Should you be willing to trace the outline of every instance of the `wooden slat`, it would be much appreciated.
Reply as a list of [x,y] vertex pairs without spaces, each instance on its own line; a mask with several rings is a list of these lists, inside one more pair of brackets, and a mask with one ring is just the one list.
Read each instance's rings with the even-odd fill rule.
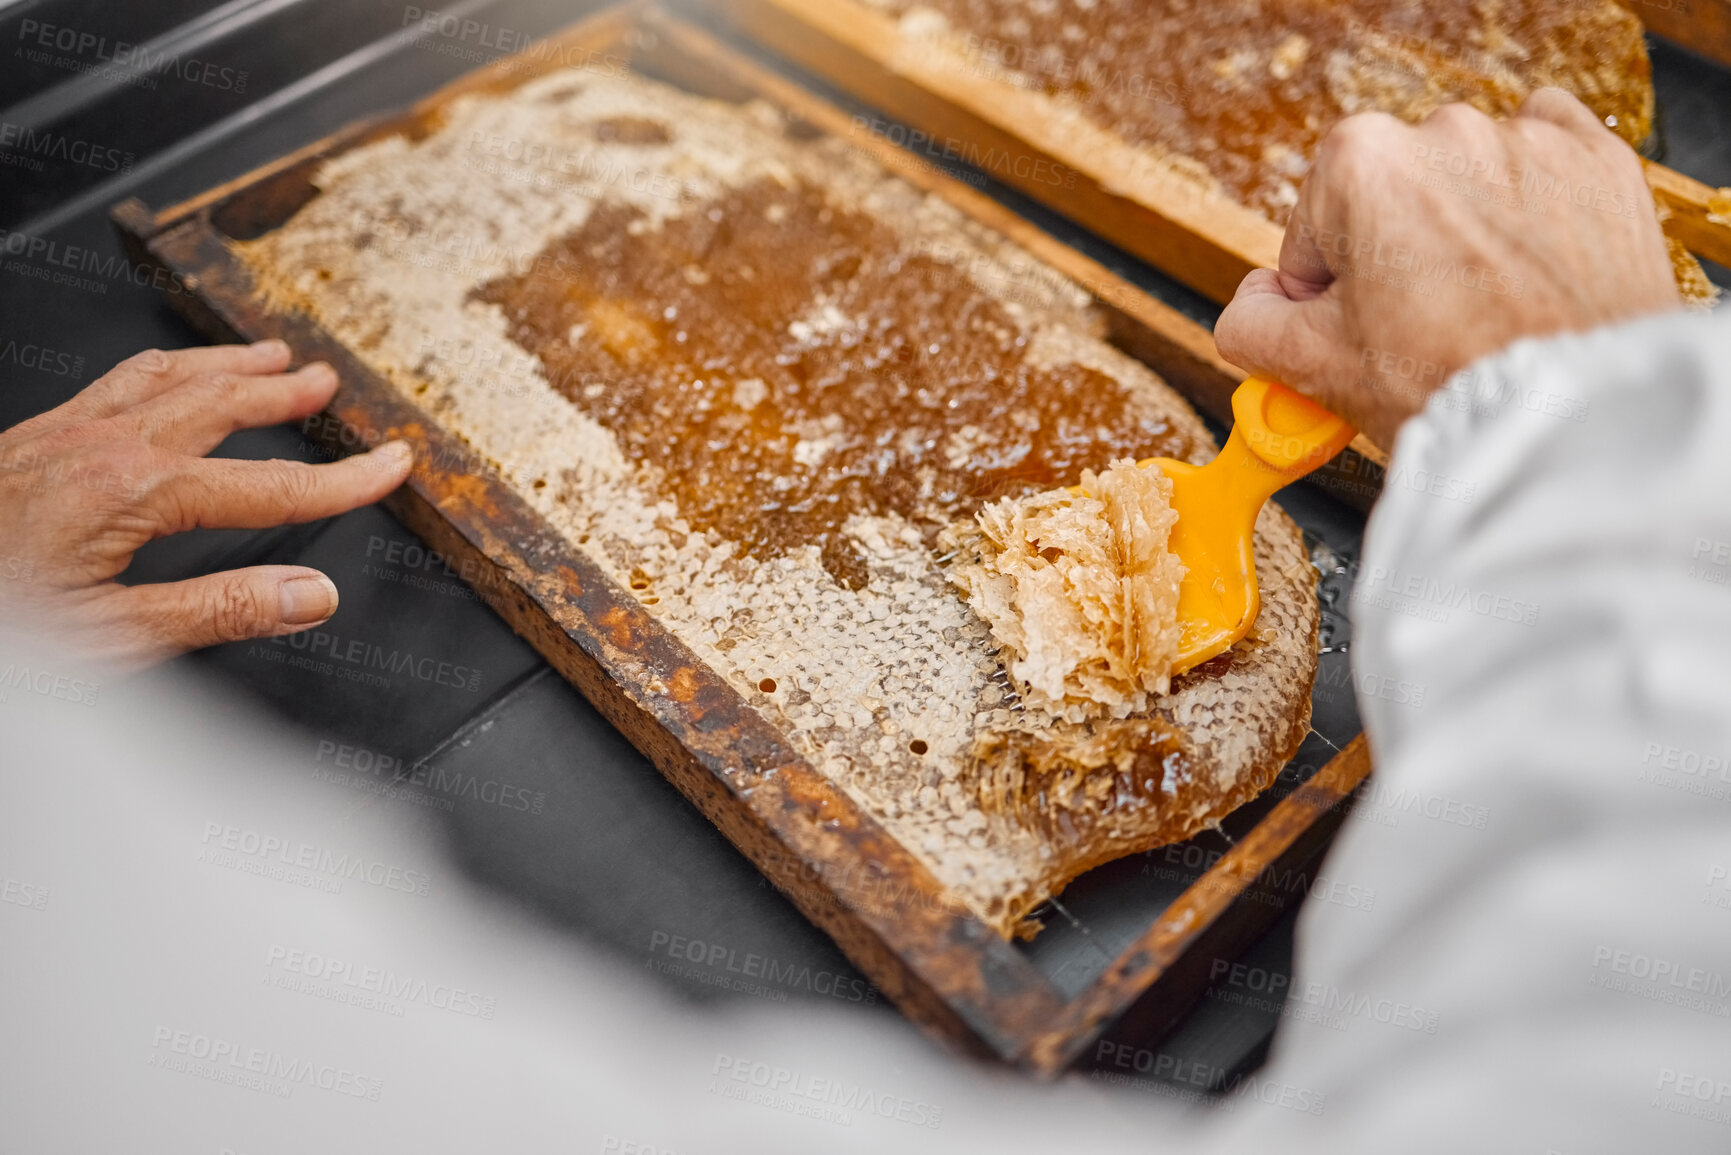
[[[1224,196],[1200,191],[1195,182],[1154,162],[1140,168],[1131,188],[1112,185],[1090,149],[1104,131],[1077,125],[1056,129],[1042,97],[965,69],[934,67],[904,48],[896,22],[854,0],[717,0],[716,9],[746,35],[829,80],[884,113],[943,141],[952,138],[973,145],[973,155],[1008,154],[1013,163],[985,166],[992,177],[1017,188],[1223,304],[1251,269],[1277,265],[1283,229]],[[1698,255],[1731,264],[1731,212],[1715,220],[1709,204],[1721,193],[1660,165],[1647,163],[1647,179],[1657,198],[1673,211],[1666,230]]]
[[1644,161],[1648,183],[1657,201],[1670,212],[1665,230],[1692,251],[1722,265],[1731,266],[1731,188],[1716,189],[1661,165]]

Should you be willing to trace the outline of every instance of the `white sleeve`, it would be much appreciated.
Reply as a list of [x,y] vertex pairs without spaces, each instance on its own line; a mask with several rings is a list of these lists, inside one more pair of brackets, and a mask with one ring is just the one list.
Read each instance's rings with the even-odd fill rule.
[[[305,758],[235,709],[167,679],[91,687],[56,659],[0,651],[0,1035],[7,1138],[31,1150],[599,1151],[604,1153],[1141,1151],[1238,1152],[1724,1151],[1731,1147],[1731,596],[1731,326],[1681,316],[1511,349],[1438,397],[1401,437],[1355,595],[1355,674],[1379,769],[1324,868],[1331,881],[1375,902],[1331,903],[1313,890],[1276,1057],[1224,1110],[1178,1118],[1167,1100],[1077,1077],[1050,1088],[992,1074],[940,1053],[900,1020],[791,1005],[701,1012],[478,886],[406,815],[309,782]],[[486,1015],[453,1014],[439,991],[459,990]]]
[[1331,879],[1375,889],[1372,911],[1313,901],[1301,924],[1294,1008],[1270,1074],[1328,1089],[1329,1130],[1350,1149],[1579,1151],[1731,1150],[1731,549],[1731,317],[1676,314],[1565,338],[1522,342],[1454,379],[1401,434],[1352,593],[1354,675],[1377,770],[1325,867]]

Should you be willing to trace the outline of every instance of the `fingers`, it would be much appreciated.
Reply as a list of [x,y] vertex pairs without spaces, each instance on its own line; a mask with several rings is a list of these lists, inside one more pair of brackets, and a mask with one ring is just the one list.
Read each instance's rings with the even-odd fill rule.
[[109,424],[118,426],[126,435],[172,451],[203,457],[234,431],[296,420],[318,412],[328,404],[338,387],[338,377],[328,365],[313,362],[293,374],[261,376],[222,371],[196,376],[112,418]]
[[1456,101],[1441,105],[1431,111],[1421,123],[1423,127],[1439,130],[1443,133],[1458,136],[1470,137],[1493,128],[1496,122],[1488,115],[1466,102]]
[[315,626],[329,619],[338,607],[338,593],[333,583],[318,570],[292,566],[261,566],[223,572],[178,582],[115,588],[103,607],[124,639],[124,649],[145,662],[215,644],[282,635]]
[[1222,356],[1245,371],[1307,392],[1327,388],[1331,383],[1332,369],[1346,343],[1340,306],[1333,296],[1313,294],[1296,299],[1284,283],[1284,274],[1262,268],[1248,275],[1215,324],[1215,339]]
[[1527,96],[1516,113],[1516,117],[1546,121],[1562,128],[1592,144],[1602,144],[1607,137],[1615,139],[1614,134],[1577,98],[1563,89],[1552,87],[1543,87],[1535,90]]
[[67,402],[36,419],[47,427],[111,417],[161,394],[195,376],[218,373],[255,374],[281,373],[288,366],[291,354],[286,344],[275,339],[246,346],[218,346],[193,348],[175,351],[147,350],[122,362]]
[[1326,245],[1333,237],[1333,231],[1319,226],[1311,207],[1304,204],[1302,199],[1294,212],[1283,239],[1279,260],[1277,283],[1286,295],[1297,301],[1320,295],[1335,280]]
[[1300,191],[1284,235],[1279,263],[1283,286],[1297,300],[1321,294],[1335,278],[1343,256],[1350,255],[1358,241],[1350,224],[1356,206],[1380,202],[1386,193],[1389,159],[1406,154],[1413,130],[1397,119],[1384,113],[1360,113],[1338,122],[1320,144],[1315,162]]
[[266,528],[330,517],[379,500],[403,483],[412,468],[412,451],[405,441],[392,441],[369,452],[329,464],[313,465],[287,460],[256,461],[219,459],[183,459],[169,475],[157,481],[144,498],[144,507],[156,516],[156,537],[198,528]]

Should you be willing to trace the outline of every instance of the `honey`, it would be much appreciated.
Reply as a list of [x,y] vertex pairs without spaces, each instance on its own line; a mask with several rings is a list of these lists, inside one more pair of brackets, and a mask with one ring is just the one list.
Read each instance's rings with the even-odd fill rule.
[[1117,815],[1158,804],[1168,783],[1189,778],[1195,770],[1195,754],[1186,738],[1158,715],[1126,720],[1085,731],[1061,723],[1045,730],[1007,728],[982,732],[970,754],[981,775],[981,803],[989,812],[1007,814],[1037,826],[1053,841],[1082,843]]
[[666,126],[660,122],[646,117],[626,116],[616,116],[602,119],[593,123],[591,131],[597,141],[641,145],[659,145],[668,143],[672,138]]
[[1553,83],[1572,89],[1632,144],[1641,144],[1651,129],[1650,71],[1637,22],[1610,0],[1512,0],[1499,4],[1370,0],[1163,0],[885,0],[896,15],[927,8],[943,15],[965,47],[963,68],[985,79],[997,79],[1075,103],[1094,121],[1134,145],[1150,145],[1200,162],[1232,197],[1284,225],[1322,137],[1345,115],[1375,109],[1416,121],[1444,103],[1463,99],[1489,114],[1508,115],[1531,88]]
[[1199,447],[1161,419],[1138,412],[1121,384],[1090,368],[1050,367],[1031,357],[1031,333],[996,299],[930,253],[913,252],[892,228],[860,212],[836,206],[817,186],[764,179],[650,227],[639,208],[603,201],[578,230],[552,243],[527,272],[490,281],[473,295],[502,309],[511,339],[541,361],[547,379],[578,408],[606,428],[694,529],[717,533],[760,559],[815,545],[829,574],[852,590],[868,581],[867,559],[845,530],[851,516],[897,514],[919,528],[929,545],[945,525],[970,516],[987,500],[1069,484],[1118,457],[1189,456]]

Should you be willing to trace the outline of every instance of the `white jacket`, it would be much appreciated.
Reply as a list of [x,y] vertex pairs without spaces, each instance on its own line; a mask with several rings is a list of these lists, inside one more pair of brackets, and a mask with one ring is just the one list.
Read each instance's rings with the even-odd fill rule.
[[[1354,591],[1354,675],[1379,770],[1326,866],[1331,878],[1376,890],[1372,910],[1313,900],[1301,920],[1297,974],[1272,1062],[1222,1109],[1179,1113],[1170,1100],[1079,1076],[1047,1089],[943,1055],[898,1019],[805,1007],[696,1012],[470,884],[421,830],[278,765],[263,725],[164,677],[91,688],[87,674],[19,649],[0,659],[0,1150],[28,1152],[612,1152],[621,1155],[840,1151],[1529,1152],[1725,1152],[1731,1135],[1731,319],[1672,316],[1564,339],[1522,343],[1454,380],[1402,434]],[[877,1108],[813,1118],[814,1086],[863,1087]],[[337,893],[293,861],[345,854],[362,866]],[[372,973],[406,984],[396,1013],[368,1003]],[[774,1072],[782,1093],[763,1096],[750,1073]],[[340,957],[346,982],[317,981]]]

